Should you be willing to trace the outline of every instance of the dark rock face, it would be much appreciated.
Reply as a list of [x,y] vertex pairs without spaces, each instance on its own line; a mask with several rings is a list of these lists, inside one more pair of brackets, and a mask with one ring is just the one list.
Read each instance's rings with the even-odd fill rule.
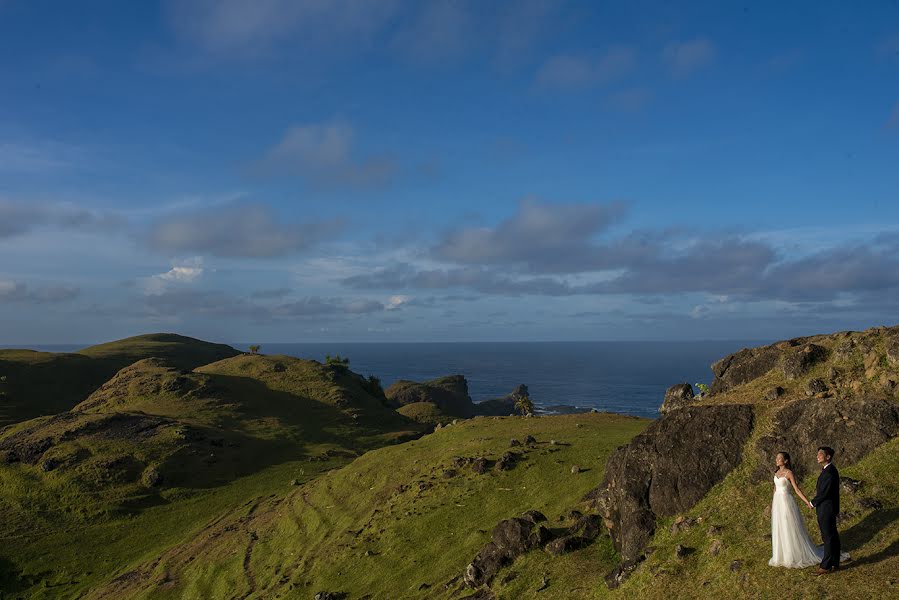
[[654,532],[656,518],[673,515],[688,510],[741,462],[743,445],[752,431],[754,414],[750,405],[723,405],[702,407],[689,407],[671,412],[654,423],[625,446],[619,448],[608,458],[604,483],[585,496],[585,501],[600,509],[617,549],[625,560],[632,560],[638,557]]
[[449,416],[468,418],[475,415],[474,404],[469,395],[467,381],[463,375],[452,375],[421,383],[405,380],[398,381],[385,390],[385,395],[390,402],[397,406],[403,406],[414,403],[427,402],[434,404]]
[[600,534],[601,521],[599,515],[581,515],[562,535],[545,546],[545,550],[550,554],[556,556],[569,552],[587,545],[596,539]]
[[472,589],[490,583],[501,568],[512,561],[518,556],[546,542],[551,535],[548,529],[533,522],[537,515],[543,516],[535,511],[530,511],[523,516],[501,521],[493,529],[492,540],[482,547],[474,559],[466,568],[463,578],[466,585]]
[[827,353],[826,349],[821,346],[814,344],[806,344],[789,349],[784,355],[782,360],[781,367],[784,376],[790,380],[798,378],[809,370],[812,366],[825,358]]
[[522,413],[516,407],[516,402],[519,398],[528,396],[528,390],[527,386],[523,384],[519,384],[511,393],[503,397],[482,401],[474,404],[474,410],[477,415],[492,416],[505,416]]
[[776,366],[780,357],[780,351],[775,345],[758,348],[741,350],[718,361],[711,366],[715,378],[710,388],[711,393],[720,393],[757,378],[763,375]]
[[673,410],[689,405],[693,400],[695,396],[692,386],[688,383],[681,383],[669,387],[665,394],[663,403],[659,409],[660,413],[665,414]]
[[624,561],[617,566],[614,570],[605,576],[605,580],[606,584],[609,589],[616,589],[623,583],[645,558],[642,554],[634,559]]
[[756,474],[760,481],[770,478],[769,466],[773,467],[775,454],[781,450],[791,453],[794,473],[800,478],[817,471],[816,453],[819,446],[825,445],[833,447],[836,452],[834,461],[837,466],[851,464],[861,459],[876,447],[899,434],[899,407],[890,400],[865,398],[853,400],[837,398],[797,400],[788,404],[775,417],[774,434],[762,437],[757,444],[761,464]]

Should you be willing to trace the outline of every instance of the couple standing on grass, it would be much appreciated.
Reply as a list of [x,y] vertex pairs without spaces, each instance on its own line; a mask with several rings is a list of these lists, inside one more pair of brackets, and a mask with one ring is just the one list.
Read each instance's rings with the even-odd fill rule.
[[[783,452],[777,453],[776,460],[777,469],[774,476],[775,489],[771,508],[772,536],[772,556],[768,565],[795,568],[807,567],[817,564],[816,575],[824,575],[838,570],[841,560],[849,560],[848,554],[841,552],[840,538],[836,526],[836,518],[840,510],[839,488],[840,484],[839,473],[832,462],[835,450],[826,446],[818,447],[817,460],[822,469],[817,481],[815,497],[809,501],[799,488],[794,476],[789,453]],[[791,487],[808,507],[815,510],[823,542],[823,547],[816,547],[810,538],[799,510],[790,492]]]

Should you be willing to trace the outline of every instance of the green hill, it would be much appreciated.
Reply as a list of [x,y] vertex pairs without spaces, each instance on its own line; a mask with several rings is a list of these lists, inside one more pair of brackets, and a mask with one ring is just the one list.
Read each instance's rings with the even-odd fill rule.
[[[15,553],[0,550],[0,580],[6,587],[36,594],[35,585],[60,587],[69,595],[104,580],[108,570],[155,549],[162,550],[221,512],[229,510],[260,495],[287,489],[375,447],[421,435],[421,427],[387,407],[383,396],[372,395],[368,380],[345,369],[289,357],[238,355],[189,372],[171,367],[159,359],[144,359],[126,367],[70,411],[15,424],[0,431],[0,521],[9,524],[0,535],[0,548],[16,548]],[[49,556],[53,572],[43,572]],[[77,581],[70,579],[65,573],[78,573]],[[54,598],[55,592],[40,592]]]
[[0,350],[0,427],[39,416],[56,414],[70,409],[83,400],[119,370],[138,360],[155,357],[176,368],[188,370],[241,353],[227,345],[211,343],[175,334],[159,333],[138,336],[86,348],[73,353],[56,353],[27,350]]
[[[71,411],[14,425],[0,431],[0,521],[17,524],[0,534],[0,587],[24,597],[157,598],[311,598],[323,591],[342,598],[529,599],[752,597],[757,598],[893,598],[899,585],[899,327],[793,339],[735,353],[712,365],[712,392],[694,397],[690,385],[671,386],[662,416],[655,421],[605,414],[528,417],[477,417],[449,424],[437,403],[413,397],[397,411],[377,384],[341,367],[286,357],[236,356],[185,372],[147,359],[124,369]],[[769,568],[772,457],[779,450],[790,451],[806,491],[814,488],[816,446],[827,443],[837,449],[836,461],[846,482],[840,526],[845,548],[854,557],[839,574],[814,579],[809,572]],[[518,543],[502,524],[525,527],[511,519],[533,509],[548,517],[541,530],[480,589],[466,588],[476,558],[490,560],[499,543]],[[553,544],[584,521],[602,528],[599,537],[564,548]],[[444,426],[411,442],[431,422]],[[818,538],[813,514],[806,511],[807,527]],[[17,457],[8,465],[1,459],[10,451]]]
[[[461,421],[417,440],[374,450],[284,496],[269,497],[200,530],[193,538],[118,574],[115,580],[89,596],[100,598],[151,597],[157,598],[280,597],[310,598],[320,590],[348,593],[348,598],[441,598],[450,595],[443,585],[453,579],[456,587],[467,564],[490,537],[490,531],[499,520],[530,510],[539,510],[556,524],[601,477],[604,458],[618,445],[629,439],[647,425],[647,420],[607,414],[584,414],[535,418],[489,417]],[[583,574],[594,588],[616,561],[609,539],[575,553],[589,570],[555,586],[567,592],[584,585]],[[510,449],[521,456],[508,471],[492,467],[478,474],[464,458],[484,457],[494,462]],[[526,589],[544,574],[542,565],[524,571],[512,566],[521,576],[505,586],[511,589]],[[512,437],[522,441],[531,434],[536,443],[509,448]],[[572,473],[573,464],[581,467],[580,473]]]

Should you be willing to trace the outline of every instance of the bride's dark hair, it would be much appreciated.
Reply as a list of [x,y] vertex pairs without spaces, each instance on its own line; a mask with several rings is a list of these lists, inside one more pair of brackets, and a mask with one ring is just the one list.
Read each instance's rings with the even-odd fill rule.
[[[790,469],[792,468],[790,453],[782,451],[778,452],[783,458],[785,468]],[[780,469],[778,468],[774,470],[776,472]]]

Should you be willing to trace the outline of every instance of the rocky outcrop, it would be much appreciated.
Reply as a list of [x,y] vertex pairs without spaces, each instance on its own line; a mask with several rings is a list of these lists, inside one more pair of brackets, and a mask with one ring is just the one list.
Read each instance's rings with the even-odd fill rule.
[[534,548],[545,544],[551,537],[550,531],[540,523],[546,521],[546,517],[537,511],[529,511],[521,516],[501,521],[493,529],[491,539],[478,553],[474,559],[466,568],[464,575],[464,581],[467,586],[474,588],[490,583],[500,569],[511,562],[518,556]]
[[765,374],[777,365],[780,358],[781,352],[775,345],[743,349],[716,362],[711,367],[715,378],[710,388],[713,394],[724,392],[734,387],[748,382]]
[[511,393],[503,397],[488,400],[475,403],[475,411],[477,415],[492,416],[505,416],[522,413],[516,407],[516,403],[519,398],[528,396],[528,390],[527,386],[523,384],[519,384]]
[[463,375],[452,375],[420,383],[407,380],[398,381],[385,390],[385,395],[394,406],[404,406],[409,404],[426,402],[434,404],[446,415],[463,418],[473,417],[475,413],[474,405],[468,393],[468,383]]
[[654,423],[625,446],[619,448],[608,458],[604,482],[584,498],[592,508],[599,508],[616,546],[625,561],[636,560],[654,532],[657,518],[674,515],[689,509],[741,462],[744,444],[752,431],[754,420],[753,408],[748,405],[719,405],[721,406],[689,407],[671,412]]
[[695,398],[694,392],[692,386],[688,383],[680,383],[669,387],[665,394],[663,403],[659,409],[660,413],[665,414],[673,410],[689,405]]
[[826,349],[819,345],[810,343],[788,348],[784,353],[781,362],[781,369],[783,374],[789,381],[800,377],[804,374],[815,364],[821,361],[826,357],[827,353]]
[[796,400],[786,406],[776,415],[773,428],[774,434],[762,437],[756,444],[760,466],[756,473],[758,480],[769,478],[777,452],[785,451],[790,453],[795,474],[801,478],[817,470],[816,453],[818,447],[823,445],[832,446],[836,450],[835,464],[844,465],[856,462],[878,446],[899,434],[899,406],[885,398],[868,398],[850,399],[833,397]]

